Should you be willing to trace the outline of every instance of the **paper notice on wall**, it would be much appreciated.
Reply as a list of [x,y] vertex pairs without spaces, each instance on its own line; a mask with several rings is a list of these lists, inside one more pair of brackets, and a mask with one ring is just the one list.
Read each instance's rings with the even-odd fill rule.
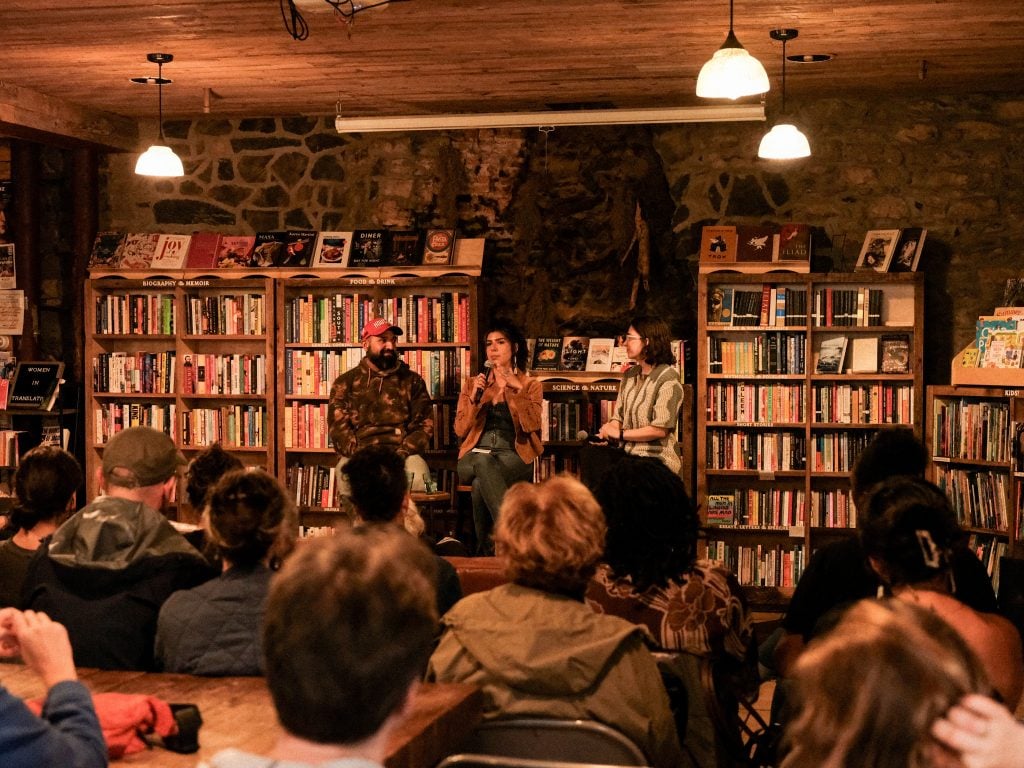
[[0,335],[19,335],[23,333],[25,309],[25,296],[22,290],[9,290],[0,292]]

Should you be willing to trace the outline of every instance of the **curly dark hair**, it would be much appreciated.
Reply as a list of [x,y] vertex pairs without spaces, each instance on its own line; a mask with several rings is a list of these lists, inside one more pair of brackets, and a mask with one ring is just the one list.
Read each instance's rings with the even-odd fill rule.
[[633,318],[630,324],[645,341],[645,361],[653,366],[664,364],[674,365],[676,361],[671,349],[671,332],[667,324],[659,318],[648,315],[641,315]]
[[595,495],[604,512],[608,527],[604,559],[617,577],[630,577],[636,590],[642,591],[651,586],[663,586],[687,572],[695,563],[698,527],[697,513],[682,480],[657,458],[627,456],[619,461],[612,470],[604,474]]
[[41,521],[59,519],[65,513],[68,503],[82,482],[83,474],[80,464],[72,454],[56,445],[40,445],[28,451],[21,457],[14,481],[16,502],[10,513],[10,524],[15,528],[28,531]]
[[227,473],[233,470],[242,469],[244,465],[238,458],[228,452],[218,443],[214,443],[195,455],[186,471],[185,478],[186,482],[185,491],[188,503],[196,510],[201,510],[204,506],[211,488]]
[[951,570],[952,550],[964,545],[966,539],[946,494],[937,486],[921,477],[897,476],[876,484],[866,498],[865,520],[862,526],[861,535],[865,553],[883,564],[886,572],[885,579],[892,586],[919,583]]
[[220,555],[235,566],[251,567],[270,555],[282,557],[291,549],[296,528],[294,507],[287,492],[276,478],[259,469],[230,471],[219,480],[209,493],[209,532],[211,541]]
[[501,333],[515,349],[513,356],[513,363],[518,370],[524,371],[528,368],[527,351],[527,342],[521,331],[509,321],[504,319],[496,319],[491,322],[487,331],[480,338],[485,340],[488,335],[493,332]]

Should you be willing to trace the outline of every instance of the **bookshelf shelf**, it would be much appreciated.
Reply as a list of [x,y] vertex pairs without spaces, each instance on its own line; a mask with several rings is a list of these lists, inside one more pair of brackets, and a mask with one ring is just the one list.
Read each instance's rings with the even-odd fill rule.
[[[703,550],[713,557],[723,556],[746,583],[765,588],[793,587],[818,536],[848,535],[855,522],[848,487],[849,472],[860,450],[879,427],[889,424],[909,425],[920,435],[923,410],[923,274],[856,273],[846,274],[780,273],[748,274],[718,272],[699,275],[698,317],[696,489],[703,521],[750,520],[754,526],[737,528],[711,524],[704,529]],[[822,342],[842,337],[845,355],[835,372],[817,371]],[[906,353],[906,372],[883,370],[883,364],[896,365],[882,354],[886,335],[903,345],[886,348]],[[709,321],[720,303],[731,308],[732,325]],[[778,520],[786,524],[782,530],[762,523]],[[734,412],[754,417],[729,419]]]
[[[151,274],[132,279],[93,276],[85,285],[86,325],[86,359],[92,361],[93,375],[87,384],[85,405],[87,492],[90,498],[96,494],[96,474],[107,439],[128,426],[145,425],[166,431],[187,456],[216,441],[247,464],[273,470],[276,447],[274,384],[276,370],[273,343],[273,281],[265,277],[238,279],[215,277],[200,280],[156,278]],[[207,361],[211,364],[211,386],[238,394],[191,392],[188,388],[199,383],[198,361],[202,358],[204,375]],[[177,512],[195,523],[199,513],[182,505]],[[216,383],[214,373],[219,365],[222,379]],[[243,327],[246,333],[227,333]]]

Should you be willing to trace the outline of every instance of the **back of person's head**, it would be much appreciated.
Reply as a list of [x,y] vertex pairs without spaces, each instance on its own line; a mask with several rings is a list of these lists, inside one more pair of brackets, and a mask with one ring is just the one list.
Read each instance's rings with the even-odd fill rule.
[[30,450],[21,457],[14,479],[15,504],[10,513],[10,522],[14,527],[28,531],[41,521],[58,522],[67,510],[69,502],[82,482],[83,476],[81,466],[72,454],[55,445],[41,445]]
[[645,341],[645,352],[646,362],[652,365],[666,364],[670,365],[676,362],[671,347],[671,332],[667,324],[659,318],[648,315],[642,315],[633,318],[630,324]]
[[422,674],[437,631],[436,567],[433,555],[420,542],[394,525],[371,525],[338,531],[336,536],[303,541],[273,581],[266,608],[263,637],[267,683],[283,728],[295,736],[319,743],[346,744],[362,741],[376,733],[388,717],[402,705],[410,684]]
[[540,590],[579,597],[585,590],[603,553],[606,531],[605,519],[600,507],[589,490],[575,478],[560,474],[539,484],[520,483],[513,485],[505,494],[494,535],[496,555],[502,559],[506,575],[515,583]]
[[187,463],[168,435],[150,427],[138,426],[125,429],[114,435],[104,446],[102,461],[102,474],[107,486],[129,489],[147,488],[164,483],[176,474],[179,468]]
[[894,426],[880,429],[857,458],[851,473],[851,490],[859,521],[863,519],[864,497],[877,484],[891,477],[904,476],[923,477],[929,461],[928,451],[909,427]]
[[882,564],[882,579],[893,586],[925,582],[950,571],[952,551],[962,545],[964,534],[946,495],[939,487],[921,478],[898,476],[877,484],[865,499],[866,511],[861,528],[861,537],[866,555]]
[[185,489],[187,501],[194,509],[201,510],[205,505],[209,491],[216,482],[228,472],[234,470],[243,468],[243,463],[236,457],[228,452],[218,443],[214,443],[201,451],[192,459],[188,466],[185,477],[186,482]]
[[659,459],[627,456],[602,476],[595,495],[605,514],[608,527],[604,558],[617,577],[630,577],[635,588],[642,591],[652,585],[664,586],[670,579],[677,579],[692,567],[695,560],[698,525],[696,512],[681,478],[670,470]]
[[344,465],[342,469],[349,483],[352,502],[362,520],[376,522],[392,522],[401,513],[409,485],[404,460],[392,447],[379,445],[362,447],[354,453]]
[[255,565],[271,555],[284,556],[291,549],[296,528],[294,507],[288,493],[275,478],[261,470],[236,469],[227,473],[210,489],[208,510],[209,538],[217,553],[234,566],[246,567]]
[[955,757],[930,736],[930,725],[965,694],[992,692],[983,667],[955,630],[928,610],[897,600],[863,600],[849,609],[832,631],[813,641],[797,661],[794,670],[795,715],[786,728],[785,744],[789,748],[780,768],[861,768],[868,765],[890,768],[929,768],[960,765]]

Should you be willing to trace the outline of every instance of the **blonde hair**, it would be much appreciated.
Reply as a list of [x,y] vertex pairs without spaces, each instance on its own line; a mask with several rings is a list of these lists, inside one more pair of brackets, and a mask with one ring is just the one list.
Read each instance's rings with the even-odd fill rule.
[[960,765],[956,757],[930,736],[930,725],[965,694],[992,692],[982,666],[957,633],[937,616],[915,605],[893,600],[863,600],[849,609],[831,632],[810,644],[806,652],[799,657],[793,675],[796,688],[796,712],[785,733],[786,754],[780,768],[860,768],[864,766],[885,766],[889,768],[929,768]]
[[502,561],[507,577],[518,584],[546,591],[577,596],[581,595],[603,554],[606,531],[606,524],[602,510],[589,490],[575,478],[567,475],[559,475],[537,485],[518,483],[507,491],[499,513],[499,519],[494,536],[496,553]]

